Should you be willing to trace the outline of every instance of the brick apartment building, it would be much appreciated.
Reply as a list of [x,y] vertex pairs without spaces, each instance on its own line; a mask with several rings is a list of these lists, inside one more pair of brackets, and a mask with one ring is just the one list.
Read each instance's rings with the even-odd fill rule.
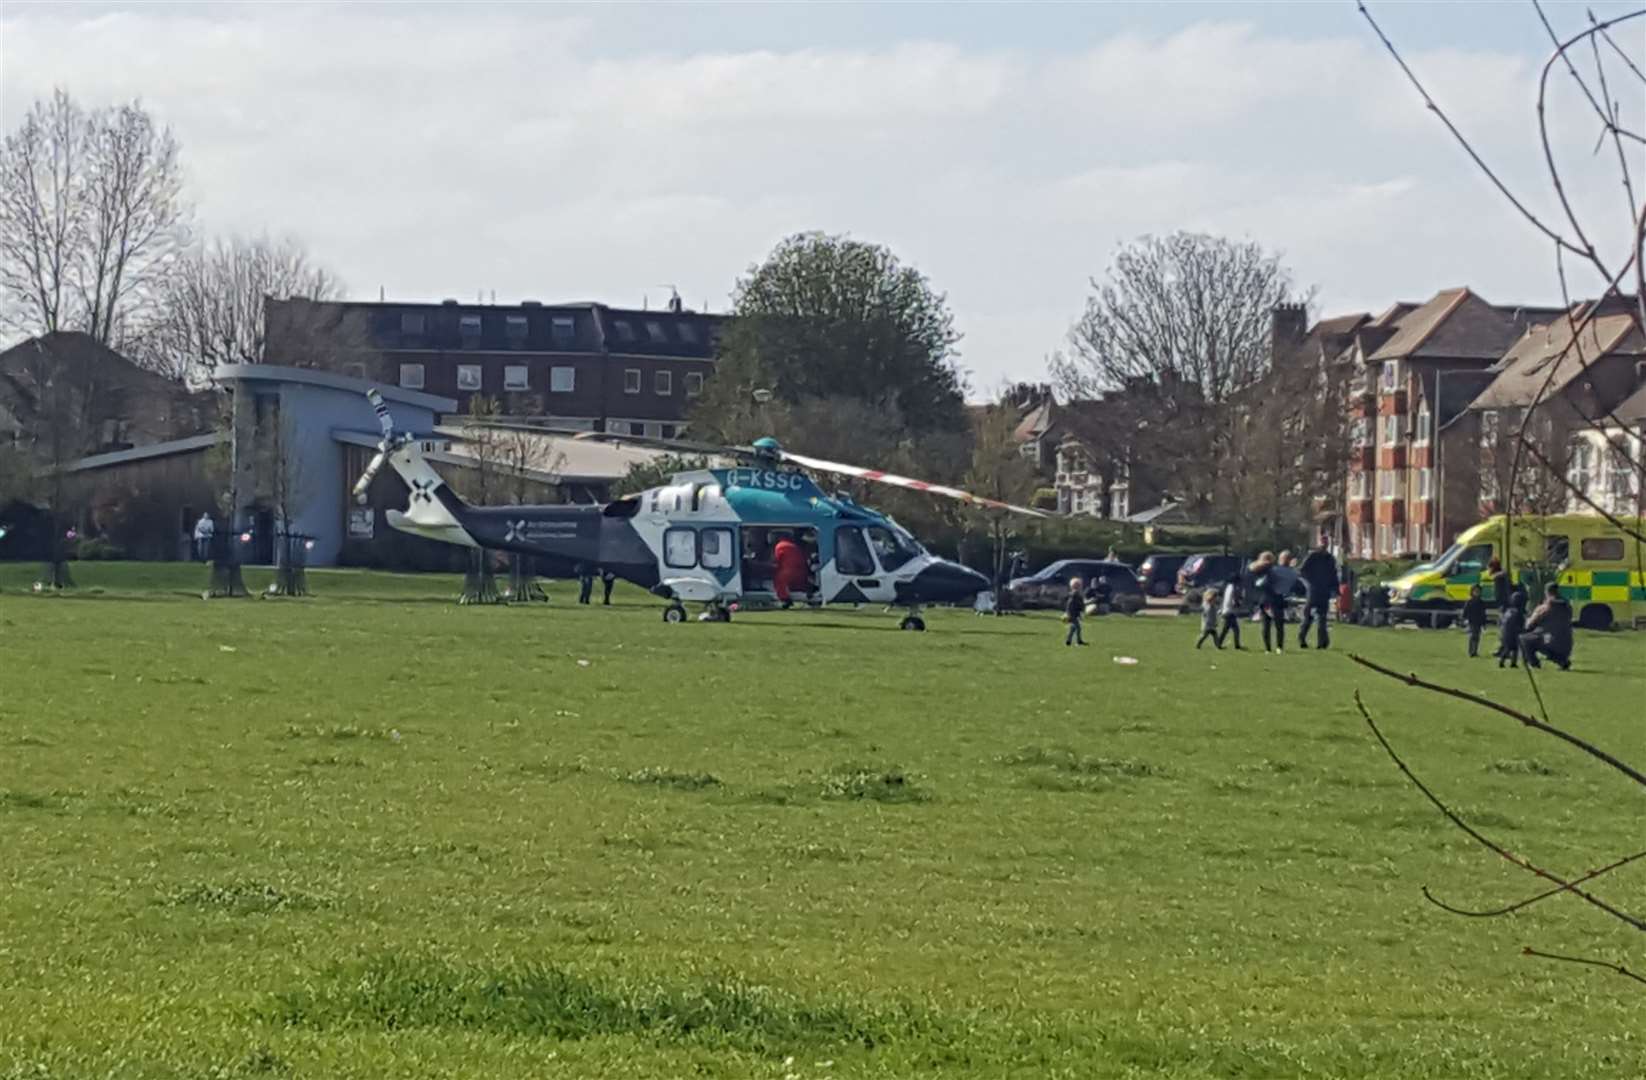
[[1466,409],[1492,378],[1491,369],[1531,324],[1551,318],[1557,309],[1497,307],[1466,288],[1445,289],[1424,303],[1397,303],[1377,317],[1357,321],[1341,358],[1349,370],[1350,453],[1344,518],[1345,545],[1349,553],[1362,558],[1384,558],[1405,554],[1434,555],[1459,530],[1478,520],[1478,425]]
[[496,398],[504,415],[568,429],[597,430],[662,437],[676,436],[711,372],[723,317],[684,310],[676,300],[663,310],[619,309],[596,303],[545,305],[531,301],[515,306],[458,303],[342,302],[268,299],[265,304],[265,361],[273,364],[317,368],[455,399],[463,411],[478,394]]

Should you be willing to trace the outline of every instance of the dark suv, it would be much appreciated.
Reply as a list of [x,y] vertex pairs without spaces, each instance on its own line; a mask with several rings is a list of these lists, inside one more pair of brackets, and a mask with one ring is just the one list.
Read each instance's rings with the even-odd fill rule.
[[1061,608],[1066,601],[1070,578],[1080,578],[1089,585],[1095,576],[1101,577],[1109,586],[1111,608],[1125,614],[1134,614],[1146,605],[1143,589],[1132,569],[1125,564],[1098,559],[1067,559],[1054,562],[1031,575],[1014,579],[1009,586],[1015,601],[1023,607],[1042,607]]
[[1179,592],[1183,595],[1185,609],[1198,608],[1198,596],[1204,589],[1219,587],[1230,579],[1244,574],[1247,562],[1244,556],[1208,553],[1191,556],[1179,570],[1177,583]]
[[1187,560],[1189,556],[1154,553],[1145,558],[1138,570],[1138,578],[1145,592],[1150,596],[1165,597],[1176,591],[1179,571]]

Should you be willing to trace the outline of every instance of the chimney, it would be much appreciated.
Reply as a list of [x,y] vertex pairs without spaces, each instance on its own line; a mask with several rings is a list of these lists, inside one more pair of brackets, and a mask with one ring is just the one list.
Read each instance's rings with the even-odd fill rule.
[[1276,304],[1271,311],[1271,362],[1277,365],[1303,340],[1307,332],[1307,310],[1304,304]]

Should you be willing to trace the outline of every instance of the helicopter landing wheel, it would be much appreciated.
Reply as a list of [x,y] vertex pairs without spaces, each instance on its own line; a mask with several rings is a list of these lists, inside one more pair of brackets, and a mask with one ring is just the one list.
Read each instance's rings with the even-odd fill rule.
[[923,619],[919,616],[911,614],[905,617],[900,623],[900,629],[908,631],[924,631],[926,627]]
[[685,609],[682,605],[675,603],[665,608],[662,615],[663,619],[666,623],[680,623],[686,620],[687,613]]

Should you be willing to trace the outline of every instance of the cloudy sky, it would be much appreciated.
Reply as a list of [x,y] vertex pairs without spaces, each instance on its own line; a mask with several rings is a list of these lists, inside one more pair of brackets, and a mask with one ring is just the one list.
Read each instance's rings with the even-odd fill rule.
[[[1041,374],[1117,245],[1142,234],[1189,228],[1254,239],[1282,252],[1300,284],[1316,287],[1323,313],[1371,309],[1465,283],[1495,302],[1548,302],[1559,297],[1548,250],[1468,167],[1350,4],[673,4],[37,5],[0,3],[0,119],[9,130],[32,100],[59,84],[90,105],[139,96],[180,135],[201,231],[297,235],[362,298],[488,297],[659,303],[676,284],[690,305],[725,310],[737,275],[787,233],[815,228],[888,244],[950,297],[974,388]],[[1549,45],[1529,5],[1373,3],[1373,10],[1456,120],[1537,209],[1553,206],[1533,115],[1538,75]],[[1621,235],[1624,207],[1614,168],[1590,156],[1596,134],[1559,79],[1557,144],[1595,231]],[[1555,5],[1561,26],[1581,30],[1583,7]],[[1639,83],[1615,89],[1638,123]],[[1646,53],[1646,29],[1621,35],[1637,58]]]

